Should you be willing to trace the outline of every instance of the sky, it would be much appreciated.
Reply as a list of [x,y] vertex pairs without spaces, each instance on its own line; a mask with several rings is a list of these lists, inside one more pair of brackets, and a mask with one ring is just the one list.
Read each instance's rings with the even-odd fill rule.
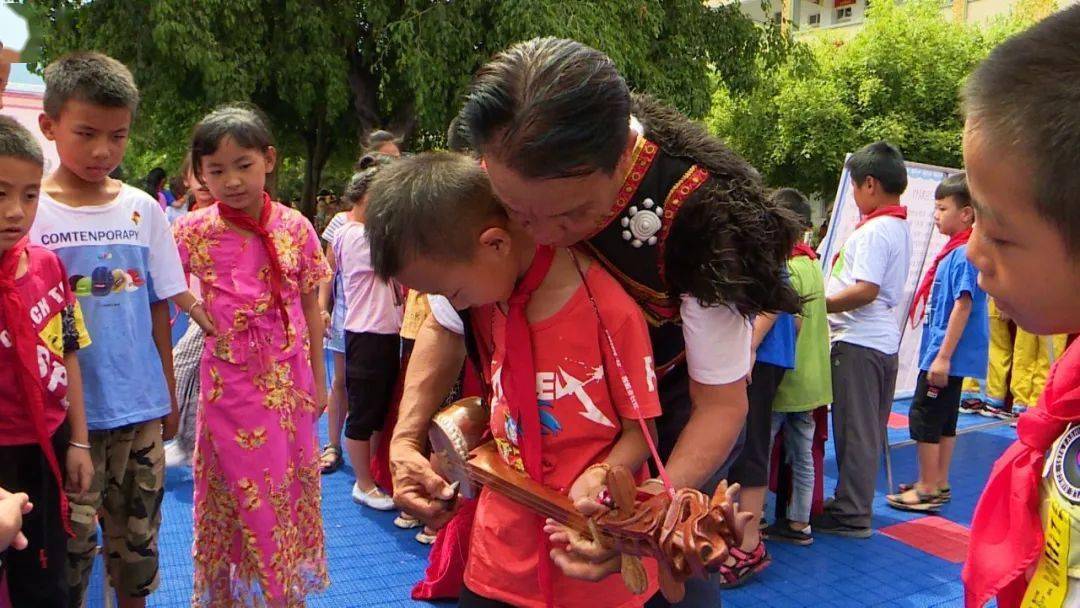
[[[28,38],[29,34],[27,25],[24,20],[13,12],[7,4],[0,4],[0,39],[6,47],[21,49]],[[43,84],[40,77],[27,71],[26,64],[19,63],[12,66],[10,78],[10,83],[39,85]]]

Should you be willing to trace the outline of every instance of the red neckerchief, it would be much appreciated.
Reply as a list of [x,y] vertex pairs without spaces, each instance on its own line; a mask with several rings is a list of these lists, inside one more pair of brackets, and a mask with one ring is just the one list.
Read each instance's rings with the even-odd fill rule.
[[952,236],[935,258],[925,274],[914,295],[913,303],[909,313],[909,318],[912,329],[925,317],[926,304],[930,297],[933,284],[939,264],[950,253],[968,243],[973,230],[969,228]]
[[75,537],[70,527],[69,506],[64,488],[61,471],[46,424],[45,413],[45,389],[41,382],[37,356],[38,336],[28,314],[29,306],[25,304],[17,289],[15,278],[19,262],[28,245],[28,237],[24,236],[0,257],[0,309],[10,333],[19,369],[16,373],[40,447],[59,488],[60,511],[63,528],[69,536]]
[[263,192],[263,201],[258,221],[245,213],[220,202],[217,205],[220,216],[238,228],[255,234],[260,240],[267,252],[270,264],[269,282],[271,295],[273,304],[278,308],[286,334],[288,336],[289,324],[288,313],[282,295],[282,289],[283,273],[278,254],[271,235],[266,227],[270,220],[272,214],[273,204],[268,193]]
[[802,242],[798,242],[793,247],[789,257],[793,258],[802,256],[810,258],[812,260],[817,260],[817,254],[815,250],[807,244]]
[[[508,301],[505,329],[505,351],[502,368],[501,381],[510,414],[519,426],[518,440],[524,466],[528,475],[534,480],[542,483],[543,474],[541,452],[542,432],[536,390],[536,380],[531,333],[526,314],[526,308],[531,295],[542,282],[550,270],[554,256],[554,248],[547,246],[538,246],[529,268],[517,284]],[[542,550],[538,556],[538,574],[539,584],[547,605],[552,605],[551,576],[547,536],[543,532],[543,519],[539,518],[539,531]]]
[[1071,423],[1080,421],[1080,347],[1075,342],[1066,351],[1051,371],[1037,407],[1030,409],[1018,419],[1018,438],[996,462],[973,515],[968,555],[962,574],[965,585],[965,607],[980,608],[996,594],[999,608],[1016,608],[1020,606],[1027,586],[1026,571],[1035,563],[1043,549],[1044,537],[1040,514],[1040,484],[1046,453]]
[[[905,220],[907,219],[907,207],[900,205],[892,205],[879,208],[863,217],[856,225],[854,230],[857,230],[872,220],[881,217],[893,217]],[[839,252],[833,256],[832,264],[834,267],[841,253]]]

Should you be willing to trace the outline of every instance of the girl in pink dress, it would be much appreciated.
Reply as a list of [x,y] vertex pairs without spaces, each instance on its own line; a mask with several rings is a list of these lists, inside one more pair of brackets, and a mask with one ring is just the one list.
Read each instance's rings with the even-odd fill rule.
[[328,587],[320,498],[319,456],[314,425],[326,402],[325,375],[317,287],[331,275],[312,225],[296,211],[272,201],[265,191],[266,175],[273,170],[277,155],[265,122],[249,108],[227,107],[210,113],[195,127],[191,148],[193,171],[219,202],[178,219],[174,231],[186,270],[198,278],[215,331],[207,335],[201,363],[201,382],[195,455],[194,606],[303,606],[305,595]]

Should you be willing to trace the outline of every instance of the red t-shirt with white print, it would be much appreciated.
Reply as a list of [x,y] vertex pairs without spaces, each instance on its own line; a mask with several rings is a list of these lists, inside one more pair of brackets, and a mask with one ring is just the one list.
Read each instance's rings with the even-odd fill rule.
[[[621,382],[621,377],[586,290],[583,285],[555,315],[531,325],[538,400],[542,430],[543,483],[565,493],[588,466],[604,460],[621,434],[622,418],[639,419]],[[473,528],[465,581],[467,587],[478,595],[519,606],[543,607],[544,599],[537,573],[543,518],[507,498],[485,489],[480,497]],[[601,319],[612,336],[644,418],[656,417],[661,413],[647,325],[638,306],[600,265],[594,264],[586,271],[586,280],[598,306]],[[480,347],[492,353],[490,369],[484,371],[492,387],[491,430],[503,459],[524,472],[518,445],[517,423],[513,420],[501,389],[500,377],[505,351],[505,314],[493,305],[473,309],[471,317]],[[632,596],[617,573],[595,583],[568,578],[551,565],[553,598],[555,606],[594,608],[601,599],[605,607],[640,606],[657,591],[657,566],[654,560],[645,560],[650,582],[645,595]]]
[[[37,355],[41,383],[45,391],[45,415],[46,429],[51,436],[63,422],[67,413],[67,372],[64,362],[64,354],[89,346],[90,342],[75,293],[71,289],[64,266],[55,254],[43,247],[32,245],[27,248],[28,268],[26,273],[15,280],[17,290],[27,308],[26,315],[38,336]],[[0,310],[0,445],[8,446],[13,445],[36,444],[38,440],[21,385],[16,375],[22,371],[15,352],[7,320]]]

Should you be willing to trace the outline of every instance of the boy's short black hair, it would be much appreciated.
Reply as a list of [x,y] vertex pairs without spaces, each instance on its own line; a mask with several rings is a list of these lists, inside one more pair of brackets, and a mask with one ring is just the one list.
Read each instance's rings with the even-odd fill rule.
[[1080,204],[1076,201],[1080,193],[1080,155],[1080,6],[1072,6],[1049,16],[1037,24],[996,47],[971,75],[962,93],[964,109],[970,126],[982,130],[1003,154],[1018,154],[1032,172],[1032,182],[1037,212],[1060,231],[1071,253],[1080,252]]
[[907,188],[908,179],[903,157],[899,149],[886,141],[879,141],[865,146],[854,153],[847,160],[845,165],[854,181],[861,185],[867,177],[873,177],[880,182],[887,193],[895,195],[902,195]]
[[629,138],[630,90],[612,60],[602,52],[572,40],[547,37],[521,42],[500,53],[479,70],[473,81],[457,121],[457,133],[464,141],[452,136],[452,147],[472,149],[484,155],[492,154],[524,177],[536,179],[576,176],[599,170],[609,174],[613,172]]
[[0,157],[11,157],[33,163],[44,168],[44,158],[42,150],[36,138],[23,126],[12,117],[0,115]]
[[462,154],[444,151],[435,151],[395,160],[381,168],[368,189],[369,198],[365,221],[370,242],[373,267],[377,275],[385,279],[392,278],[417,256],[445,261],[466,261],[471,260],[480,232],[494,225],[504,225],[508,217],[492,191],[486,174],[476,160]]
[[804,228],[810,228],[812,225],[812,210],[808,200],[800,191],[794,188],[787,187],[778,189],[771,194],[771,201],[775,204],[790,211],[799,217]]
[[98,106],[128,108],[134,115],[141,99],[131,71],[122,63],[106,55],[95,52],[77,52],[64,55],[47,66],[44,72],[45,90],[43,104],[45,113],[52,118],[57,118],[66,103],[73,98]]
[[971,206],[971,196],[968,187],[965,172],[958,172],[945,177],[937,186],[934,194],[935,200],[942,200],[952,197],[960,208]]

